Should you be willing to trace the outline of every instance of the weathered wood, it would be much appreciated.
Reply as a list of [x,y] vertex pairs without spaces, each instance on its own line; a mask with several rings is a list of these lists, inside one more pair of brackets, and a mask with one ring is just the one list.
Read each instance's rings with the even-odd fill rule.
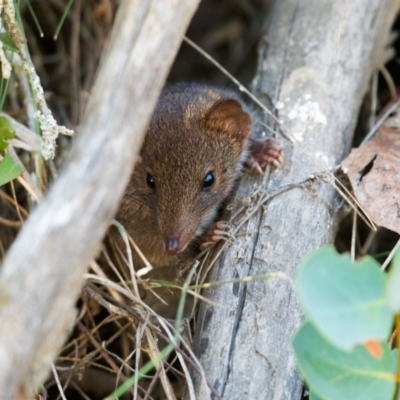
[[198,0],[144,1],[123,0],[120,6],[107,52],[101,66],[87,111],[66,167],[46,197],[32,214],[5,259],[0,276],[0,395],[5,398],[32,398],[32,392],[47,376],[51,362],[73,325],[75,313],[74,306],[83,282],[83,275],[91,259],[95,256],[127,182],[149,118],[186,28],[198,4]]
[[[395,0],[362,0],[335,2],[328,0],[283,0],[275,2],[261,50],[258,73],[254,82],[254,91],[260,99],[270,99],[279,109],[279,118],[300,143],[293,146],[285,144],[285,166],[283,172],[274,172],[268,186],[270,192],[289,183],[300,182],[321,170],[303,154],[302,146],[319,163],[327,167],[336,166],[349,149],[360,106],[372,72],[379,63],[395,10]],[[292,335],[301,322],[302,314],[292,286],[286,279],[272,278],[264,281],[228,284],[207,290],[204,294],[213,301],[223,305],[220,309],[203,302],[199,311],[195,340],[195,349],[209,382],[222,399],[276,400],[301,398],[302,383],[296,369],[290,343]],[[281,272],[293,279],[301,260],[314,249],[333,241],[337,225],[338,197],[331,185],[317,181],[306,187],[298,187],[275,197],[243,226],[233,245],[226,251],[208,277],[207,281],[221,281],[276,272]],[[233,209],[239,209],[263,179],[258,177],[244,176]],[[200,383],[200,376],[195,376],[197,400],[209,399],[210,395]]]

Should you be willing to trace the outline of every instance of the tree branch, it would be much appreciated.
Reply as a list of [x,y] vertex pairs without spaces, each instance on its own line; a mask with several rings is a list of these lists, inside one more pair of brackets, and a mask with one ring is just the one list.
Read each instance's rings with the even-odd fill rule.
[[[254,81],[254,91],[259,99],[269,99],[279,108],[278,117],[286,129],[272,124],[274,130],[281,129],[297,141],[293,146],[285,142],[285,166],[283,171],[273,173],[268,186],[260,188],[262,178],[252,176],[244,176],[233,207],[233,214],[251,199],[250,211],[256,207],[257,201],[265,191],[272,192],[280,187],[302,181],[326,168],[336,166],[349,150],[361,103],[372,73],[382,60],[382,38],[387,38],[394,13],[395,0],[372,0],[367,4],[361,0],[347,2],[282,0],[275,2],[260,53],[258,73]],[[301,399],[302,383],[297,372],[290,342],[292,336],[302,319],[301,311],[291,284],[286,279],[272,278],[262,281],[235,283],[212,288],[203,293],[212,301],[225,306],[217,308],[205,303],[201,304],[195,333],[195,351],[204,369],[206,378],[222,398],[231,400],[240,399]],[[338,222],[339,197],[331,185],[320,180],[311,180],[308,186],[303,185],[274,197],[264,205],[242,226],[235,240],[213,268],[207,281],[223,281],[279,272],[293,281],[300,261],[314,249],[333,241]],[[210,399],[210,393],[196,376],[196,399]],[[256,189],[261,190],[257,196],[251,197]]]

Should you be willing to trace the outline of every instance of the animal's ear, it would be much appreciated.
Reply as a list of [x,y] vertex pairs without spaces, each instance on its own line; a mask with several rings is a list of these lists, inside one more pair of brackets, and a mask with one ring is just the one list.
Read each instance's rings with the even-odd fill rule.
[[231,99],[224,99],[217,102],[209,108],[206,111],[203,117],[203,121],[205,125],[206,130],[214,132],[217,131],[228,135],[234,139],[244,141],[251,134],[251,116],[245,111],[244,111],[242,106],[237,100]]

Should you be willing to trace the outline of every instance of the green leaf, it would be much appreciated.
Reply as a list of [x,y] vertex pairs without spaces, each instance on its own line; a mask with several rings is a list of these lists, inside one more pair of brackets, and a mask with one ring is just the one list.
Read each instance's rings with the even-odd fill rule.
[[323,398],[319,396],[313,392],[310,391],[309,398],[309,400],[326,400],[326,398]]
[[[393,366],[392,368],[393,374],[397,375],[398,365],[398,351],[399,350],[395,349],[391,351]],[[398,400],[400,400],[400,390],[399,390],[395,399]],[[398,340],[397,338],[396,340]]]
[[5,150],[8,146],[9,143],[8,143],[7,139],[13,139],[15,136],[15,132],[13,128],[7,118],[3,116],[0,116],[0,150],[1,152]]
[[18,49],[13,40],[7,33],[3,32],[1,33],[0,34],[0,40],[5,48],[5,49],[13,52],[17,52],[18,50]]
[[336,346],[349,351],[356,345],[371,340],[385,340],[389,337],[394,317],[386,302],[385,291],[386,275],[380,271],[379,264],[371,257],[365,257],[361,262],[353,264],[348,255],[339,255],[331,246],[317,251],[304,261],[299,271],[296,285],[300,301],[305,313],[321,333]]
[[390,307],[394,313],[400,313],[400,289],[399,291],[400,285],[400,251],[398,250],[394,256],[389,274],[389,277],[386,290],[386,297]]
[[356,346],[352,352],[345,352],[333,346],[320,335],[310,322],[306,322],[295,335],[293,342],[293,346],[300,371],[309,385],[311,390],[324,399],[335,400],[392,400],[395,388],[395,377],[392,372],[393,366],[391,351],[386,343],[382,341],[383,354],[381,358],[375,358],[362,346]]
[[391,351],[393,367],[392,370],[393,374],[396,374],[397,372],[397,360],[398,362],[397,358],[398,352],[397,354],[397,349],[395,349]]
[[1,186],[11,181],[16,178],[20,175],[22,171],[20,167],[13,159],[9,154],[6,154],[4,158],[0,163],[0,186]]

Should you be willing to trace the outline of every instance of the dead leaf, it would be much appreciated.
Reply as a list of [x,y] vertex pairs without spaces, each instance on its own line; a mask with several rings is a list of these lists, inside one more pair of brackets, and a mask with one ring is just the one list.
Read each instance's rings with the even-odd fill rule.
[[362,147],[353,149],[350,154],[341,164],[342,169],[349,177],[355,196],[370,218],[377,224],[400,234],[400,112],[399,107],[381,126],[375,136]]
[[383,350],[379,341],[375,340],[371,340],[364,343],[364,346],[366,349],[373,357],[378,359],[381,358],[383,354]]

